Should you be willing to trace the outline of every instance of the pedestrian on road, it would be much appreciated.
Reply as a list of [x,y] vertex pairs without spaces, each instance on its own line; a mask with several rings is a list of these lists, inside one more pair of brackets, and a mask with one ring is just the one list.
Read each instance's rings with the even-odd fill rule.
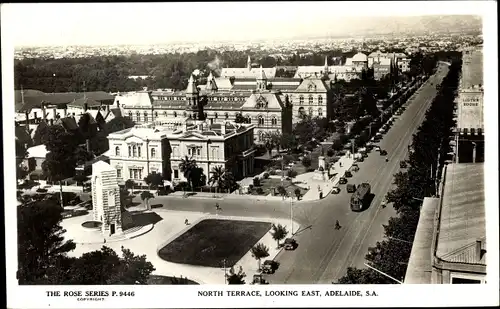
[[339,162],[340,167],[342,167],[342,162]]
[[185,219],[184,223],[186,224],[184,225],[189,225],[189,223],[188,219]]
[[341,227],[338,220],[336,220],[335,227],[336,230],[339,230]]

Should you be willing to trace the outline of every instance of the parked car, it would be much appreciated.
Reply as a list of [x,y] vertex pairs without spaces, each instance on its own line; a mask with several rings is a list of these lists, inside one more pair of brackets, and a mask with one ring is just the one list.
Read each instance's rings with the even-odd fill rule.
[[385,150],[380,150],[380,155],[382,156],[387,155],[387,151]]
[[346,191],[349,193],[354,193],[356,190],[356,186],[353,184],[348,184],[346,187]]
[[351,166],[350,170],[355,171],[355,172],[359,170],[359,166],[355,163]]
[[262,274],[254,274],[253,277],[252,283],[250,284],[254,284],[258,285],[263,284],[268,284],[268,282],[263,278]]
[[339,180],[339,184],[346,184],[348,182],[346,178],[345,177],[341,177]]
[[377,151],[381,151],[381,150],[380,146],[374,146],[374,150]]
[[333,187],[332,192],[334,194],[339,194],[341,190],[339,187]]
[[346,171],[344,175],[346,177],[352,177],[352,173],[350,171]]
[[262,265],[262,272],[266,274],[273,274],[277,268],[278,264],[276,261],[272,260],[265,260]]
[[292,238],[286,238],[284,242],[284,249],[287,250],[295,250],[295,249],[297,246],[297,242]]

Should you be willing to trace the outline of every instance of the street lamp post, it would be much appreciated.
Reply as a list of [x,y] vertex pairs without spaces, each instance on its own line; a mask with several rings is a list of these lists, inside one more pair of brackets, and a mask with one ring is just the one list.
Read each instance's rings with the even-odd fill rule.
[[294,233],[293,230],[293,196],[291,196],[290,201],[290,219],[291,231],[292,237]]
[[402,284],[404,283],[399,280],[398,280],[391,276],[377,269],[366,263],[364,263],[364,265],[377,272],[391,279],[391,280],[395,281],[400,284]]
[[224,281],[226,285],[227,283],[227,279],[226,264],[226,259],[223,259],[222,263],[223,261],[224,275]]
[[355,139],[351,139],[352,147],[352,154],[354,159],[354,157],[355,149],[354,151],[355,147]]

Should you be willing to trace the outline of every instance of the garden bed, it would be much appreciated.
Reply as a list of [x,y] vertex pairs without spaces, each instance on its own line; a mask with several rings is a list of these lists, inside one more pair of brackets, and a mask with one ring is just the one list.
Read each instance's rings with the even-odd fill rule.
[[253,186],[250,193],[252,195],[257,195],[266,196],[274,192],[273,188],[276,188],[276,195],[278,195],[277,188],[282,185],[290,196],[295,196],[295,189],[300,188],[302,197],[308,190],[300,187],[294,184],[293,184],[292,180],[284,179],[282,183],[281,178],[269,178],[267,179],[262,179],[260,182],[260,186]]
[[170,262],[211,267],[222,268],[225,260],[225,267],[231,267],[241,259],[271,228],[271,223],[265,222],[241,221],[208,219],[200,222],[159,250],[158,254],[162,259]]

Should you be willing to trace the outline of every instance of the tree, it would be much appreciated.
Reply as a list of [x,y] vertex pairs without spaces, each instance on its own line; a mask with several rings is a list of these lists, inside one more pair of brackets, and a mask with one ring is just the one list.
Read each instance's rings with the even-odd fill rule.
[[288,194],[286,190],[283,186],[279,185],[277,188],[278,194],[282,196],[283,198],[284,199]]
[[238,188],[238,184],[234,176],[231,172],[226,171],[222,180],[222,185],[221,189],[226,190],[228,190],[228,192],[231,192],[237,189]]
[[64,256],[68,252],[74,250],[76,246],[72,240],[64,241],[63,235],[65,231],[60,225],[62,218],[62,210],[54,199],[46,199],[17,207],[18,241],[18,275],[19,284],[59,284],[56,282],[52,283],[53,278],[47,276],[55,272],[59,266],[57,264],[58,259]]
[[43,144],[47,141],[48,137],[48,125],[45,121],[41,121],[38,125],[36,129],[34,134],[33,141],[35,146]]
[[234,267],[231,267],[229,270],[229,274],[226,274],[226,279],[229,285],[230,284],[245,284],[244,277],[245,279],[246,275],[243,271],[242,267],[240,265],[238,272],[235,272]]
[[59,181],[60,187],[61,207],[64,207],[62,197],[62,180],[66,178],[74,176],[75,172],[75,168],[77,163],[75,153],[78,147],[77,142],[72,134],[66,132],[62,126],[54,125],[48,128],[47,134],[46,147],[48,152],[45,160],[42,165],[42,170],[49,180],[54,181]]
[[125,181],[125,188],[128,190],[132,190],[134,188],[135,184],[134,180],[130,179],[129,179]]
[[290,153],[292,149],[294,149],[298,146],[298,142],[295,136],[295,135],[288,133],[284,133],[281,137],[280,144],[282,149],[287,149],[287,152]]
[[224,168],[222,166],[218,165],[213,167],[211,172],[210,173],[211,175],[209,179],[209,183],[212,187],[215,184],[217,184],[218,189],[223,189],[224,184],[223,179],[224,181],[225,172]]
[[118,117],[114,118],[105,124],[105,132],[108,134],[116,132],[122,130],[130,128],[135,126],[135,123],[131,118],[127,117]]
[[301,190],[300,188],[296,188],[294,191],[294,193],[297,198],[297,200],[301,200],[300,199],[302,195]]
[[135,255],[128,249],[121,247],[122,253],[121,259],[110,247],[103,246],[101,250],[84,253],[80,258],[76,259],[69,270],[69,280],[65,284],[92,285],[103,285],[118,284],[123,285],[146,284],[150,275],[155,269],[153,265],[147,260],[145,255],[139,256]]
[[306,156],[304,157],[303,157],[302,161],[302,165],[307,169],[311,167],[312,163],[311,157],[307,156]]
[[252,247],[251,251],[252,255],[258,262],[258,268],[260,271],[261,267],[261,259],[269,256],[269,248],[262,243],[259,243]]
[[291,169],[289,171],[288,169],[287,176],[291,178],[295,178],[298,174],[295,170]]
[[287,236],[288,232],[285,226],[284,226],[280,224],[277,225],[273,224],[271,233],[274,240],[276,240],[278,248],[279,248],[279,242]]
[[378,242],[375,247],[369,248],[368,253],[365,258],[368,261],[377,269],[393,277],[398,280],[402,281],[406,273],[407,265],[411,253],[412,245],[411,243],[407,243],[391,239]]
[[197,164],[195,160],[190,158],[186,155],[185,158],[181,159],[179,166],[180,171],[182,172],[184,176],[187,180],[192,190],[194,189],[193,182],[193,171],[197,168]]
[[143,191],[140,196],[141,198],[145,203],[147,209],[150,210],[151,210],[151,208],[149,204],[149,200],[153,198],[154,198],[154,196],[151,192],[147,191]]
[[148,186],[151,190],[151,188],[156,190],[161,186],[163,185],[163,179],[161,174],[159,173],[153,172],[149,174],[144,179],[145,182]]
[[386,284],[395,283],[395,282],[370,269],[361,269],[350,267],[348,267],[346,275],[340,278],[336,284]]
[[29,173],[28,168],[25,166],[21,164],[20,163],[17,167],[16,173],[17,179],[25,179],[25,178]]

